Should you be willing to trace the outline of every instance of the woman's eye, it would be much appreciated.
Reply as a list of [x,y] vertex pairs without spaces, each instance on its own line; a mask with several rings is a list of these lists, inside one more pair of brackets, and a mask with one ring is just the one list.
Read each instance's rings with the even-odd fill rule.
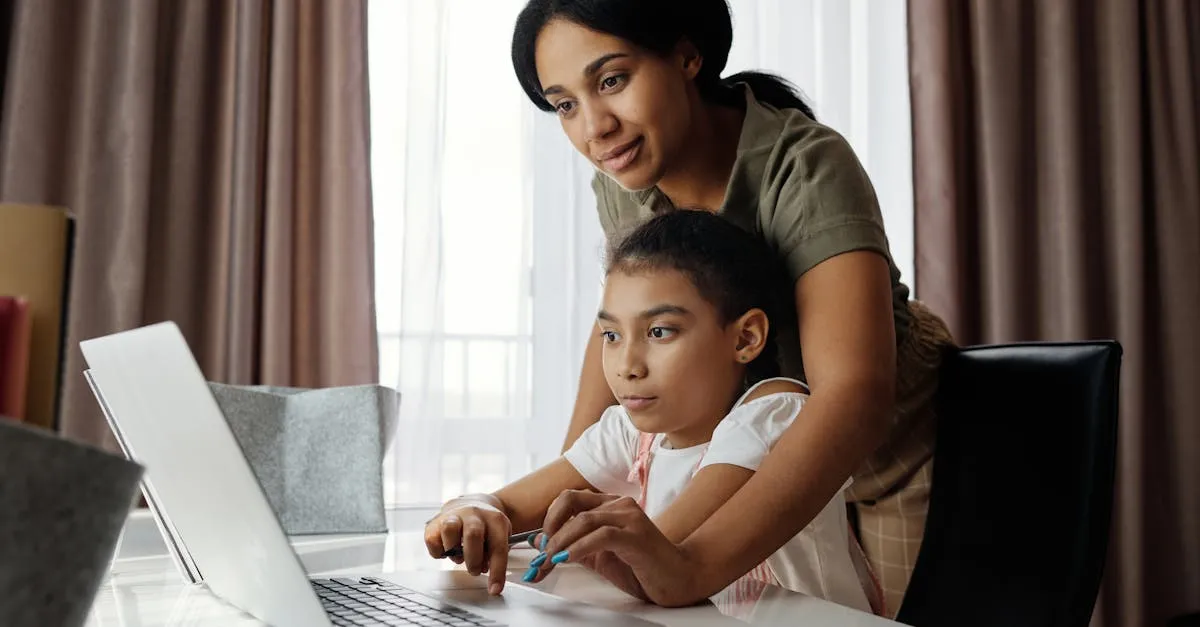
[[612,331],[602,331],[601,335],[605,342],[611,343],[617,341],[618,337],[616,333]]
[[568,115],[573,108],[573,103],[568,101],[564,101],[556,105],[556,109],[560,115]]
[[653,339],[665,339],[671,337],[676,332],[672,329],[663,327],[655,327],[650,329],[649,334]]
[[613,75],[603,79],[600,86],[604,89],[613,89],[619,86],[624,79],[624,75]]

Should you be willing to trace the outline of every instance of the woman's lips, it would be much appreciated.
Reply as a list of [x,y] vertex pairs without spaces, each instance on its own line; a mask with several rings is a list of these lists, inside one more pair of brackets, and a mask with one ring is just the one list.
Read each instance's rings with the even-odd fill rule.
[[613,152],[601,158],[601,164],[604,169],[615,174],[623,170],[628,168],[640,153],[640,148],[643,142],[643,138],[639,138]]

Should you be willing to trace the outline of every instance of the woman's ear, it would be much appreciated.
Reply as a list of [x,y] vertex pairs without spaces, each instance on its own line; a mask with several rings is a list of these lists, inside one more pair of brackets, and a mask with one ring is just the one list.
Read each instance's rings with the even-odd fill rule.
[[689,80],[694,79],[698,74],[703,64],[703,56],[695,45],[685,38],[676,47],[676,53],[685,76]]
[[768,340],[769,324],[768,317],[762,309],[754,308],[742,315],[733,325],[733,329],[736,333],[735,358],[739,363],[747,364],[754,360],[764,349]]

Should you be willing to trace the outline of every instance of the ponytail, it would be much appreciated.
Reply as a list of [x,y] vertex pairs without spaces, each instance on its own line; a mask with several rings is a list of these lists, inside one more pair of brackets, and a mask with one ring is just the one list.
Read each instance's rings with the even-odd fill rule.
[[744,102],[744,96],[738,84],[746,84],[754,95],[755,99],[777,109],[796,109],[815,122],[816,118],[811,108],[800,96],[797,88],[787,80],[777,75],[760,71],[744,71],[722,78],[716,79],[698,76],[697,85],[703,98],[709,101],[728,106],[741,106]]
[[734,87],[739,83],[745,83],[750,89],[758,101],[765,103],[777,109],[796,109],[815,122],[816,118],[810,106],[803,100],[794,84],[777,75],[759,71],[745,71],[723,78],[720,83],[726,87]]

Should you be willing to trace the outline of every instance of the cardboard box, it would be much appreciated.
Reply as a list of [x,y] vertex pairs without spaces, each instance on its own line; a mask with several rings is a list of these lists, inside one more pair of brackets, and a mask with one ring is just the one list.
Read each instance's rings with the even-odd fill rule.
[[35,205],[0,204],[0,294],[19,296],[28,301],[32,327],[24,421],[48,429],[56,429],[64,356],[70,271],[74,236],[74,219],[64,208]]

